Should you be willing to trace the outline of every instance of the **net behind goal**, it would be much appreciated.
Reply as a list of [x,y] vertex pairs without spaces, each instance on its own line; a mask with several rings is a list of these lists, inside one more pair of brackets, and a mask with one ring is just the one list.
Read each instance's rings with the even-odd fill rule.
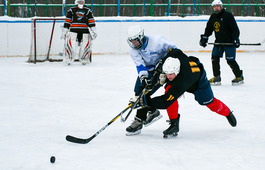
[[65,18],[33,18],[32,20],[31,35],[31,43],[30,56],[28,62],[32,62],[34,63],[38,62],[51,61],[63,61],[64,43],[62,32],[64,22]]

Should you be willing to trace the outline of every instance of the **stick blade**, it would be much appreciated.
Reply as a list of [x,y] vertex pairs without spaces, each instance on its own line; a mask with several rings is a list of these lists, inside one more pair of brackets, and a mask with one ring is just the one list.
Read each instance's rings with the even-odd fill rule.
[[81,144],[86,144],[92,140],[91,138],[85,139],[79,138],[69,135],[67,135],[66,138],[67,141],[69,142]]

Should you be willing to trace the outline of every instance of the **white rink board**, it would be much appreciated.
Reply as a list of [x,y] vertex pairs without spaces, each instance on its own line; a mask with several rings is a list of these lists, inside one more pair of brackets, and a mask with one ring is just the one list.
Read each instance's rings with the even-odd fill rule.
[[[195,16],[193,17],[116,17],[95,17],[97,27],[98,35],[97,39],[94,42],[93,49],[93,53],[104,53],[123,54],[128,52],[128,46],[126,39],[127,30],[129,26],[137,24],[141,25],[145,30],[146,35],[151,34],[160,34],[176,43],[177,46],[185,51],[211,51],[212,46],[207,46],[206,48],[202,48],[199,44],[200,34],[204,33],[205,26],[209,16]],[[31,32],[31,18],[27,19],[5,17],[0,17],[0,46],[1,44],[0,52],[0,56],[27,56],[30,54]],[[265,40],[265,31],[262,30],[265,28],[265,17],[235,17],[239,26],[241,34],[240,37],[241,43],[258,43]],[[260,46],[242,46],[237,50],[248,51],[265,51],[265,42]],[[214,36],[210,36],[209,42],[214,42]]]

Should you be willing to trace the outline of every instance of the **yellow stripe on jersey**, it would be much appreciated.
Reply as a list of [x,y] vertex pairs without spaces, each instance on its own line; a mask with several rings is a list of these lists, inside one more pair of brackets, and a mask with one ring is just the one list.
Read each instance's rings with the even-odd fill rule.
[[200,68],[198,67],[191,67],[191,71],[194,72],[200,72]]
[[166,100],[169,101],[170,101],[174,99],[174,96],[170,95],[168,99]]
[[197,63],[196,63],[192,61],[190,62],[189,63],[191,67],[191,71],[194,73],[195,72],[200,72],[200,68],[198,66],[197,68]]
[[196,63],[192,61],[190,62],[189,63],[191,67],[193,66],[197,66],[197,63]]

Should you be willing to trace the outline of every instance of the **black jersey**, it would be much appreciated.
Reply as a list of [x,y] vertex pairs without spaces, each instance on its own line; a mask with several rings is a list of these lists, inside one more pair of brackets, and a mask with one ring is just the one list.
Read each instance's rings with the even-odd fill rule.
[[167,81],[166,87],[170,85],[170,87],[168,90],[164,95],[152,98],[148,103],[151,106],[158,109],[165,109],[167,108],[179,98],[185,92],[189,92],[193,93],[197,88],[198,82],[200,79],[203,67],[200,66],[199,61],[196,57],[189,57],[182,52],[182,51],[178,49],[175,49],[170,52],[167,55],[163,60],[165,61],[168,57],[178,58],[180,61],[180,71],[173,81]]
[[211,15],[209,21],[207,22],[207,26],[206,26],[204,35],[208,36],[212,35],[213,30],[215,33],[215,39],[216,37],[215,43],[232,43],[233,41],[234,40],[239,38],[239,36],[240,32],[234,17],[229,11],[228,13],[225,9],[221,9],[223,10],[219,13],[218,14],[214,13]]
[[84,6],[83,9],[82,9],[77,6],[70,8],[67,13],[64,25],[64,27],[70,29],[71,32],[85,33],[89,33],[89,31],[88,27],[95,27],[95,22],[94,17],[91,11],[88,7]]

